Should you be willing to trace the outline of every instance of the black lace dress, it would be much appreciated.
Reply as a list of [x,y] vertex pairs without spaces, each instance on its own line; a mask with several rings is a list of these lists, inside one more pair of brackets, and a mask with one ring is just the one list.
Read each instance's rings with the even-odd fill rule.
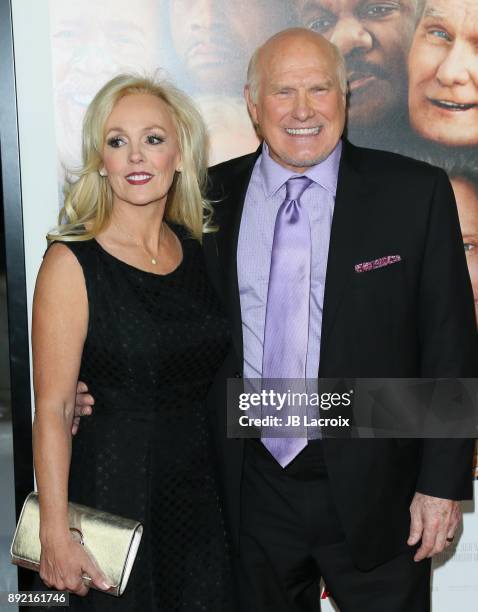
[[89,326],[81,364],[80,379],[85,381],[96,400],[93,416],[82,418],[78,434],[73,440],[69,500],[139,520],[144,524],[142,543],[125,593],[119,599],[91,589],[85,598],[70,595],[70,608],[89,611],[223,612],[230,609],[231,593],[228,550],[217,486],[215,462],[205,401],[209,385],[226,352],[229,339],[228,326],[215,295],[206,278],[201,248],[180,226],[171,226],[182,241],[183,261],[172,273],[163,276],[142,271],[112,256],[95,241],[66,243],[79,260],[85,276],[89,306]]

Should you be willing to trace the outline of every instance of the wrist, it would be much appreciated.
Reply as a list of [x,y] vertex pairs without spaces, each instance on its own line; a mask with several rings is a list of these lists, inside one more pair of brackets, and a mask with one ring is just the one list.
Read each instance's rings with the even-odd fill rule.
[[65,543],[71,540],[71,533],[68,525],[60,525],[56,524],[54,525],[48,525],[40,527],[40,535],[39,533],[40,541],[42,546],[46,546]]

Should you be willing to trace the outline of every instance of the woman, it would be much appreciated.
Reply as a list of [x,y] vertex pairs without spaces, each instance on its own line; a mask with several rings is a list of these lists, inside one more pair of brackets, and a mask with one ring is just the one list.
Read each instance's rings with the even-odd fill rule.
[[[49,238],[55,242],[48,249],[38,276],[33,309],[33,357],[36,410],[34,425],[34,455],[40,502],[41,576],[46,585],[86,597],[70,596],[72,609],[98,610],[227,611],[229,595],[227,549],[219,503],[205,405],[206,391],[225,353],[229,339],[227,325],[216,298],[206,280],[201,251],[202,220],[211,209],[200,193],[206,178],[206,132],[200,116],[186,96],[169,85],[125,74],[107,83],[94,98],[86,114],[83,129],[83,166],[78,181],[69,187],[60,217],[63,222]],[[80,577],[86,572],[98,587],[107,588],[107,580],[68,531],[67,499],[143,522],[144,534],[126,592],[118,599],[87,588]],[[96,400],[95,415],[83,423],[72,444],[71,432],[77,379],[85,380]]]

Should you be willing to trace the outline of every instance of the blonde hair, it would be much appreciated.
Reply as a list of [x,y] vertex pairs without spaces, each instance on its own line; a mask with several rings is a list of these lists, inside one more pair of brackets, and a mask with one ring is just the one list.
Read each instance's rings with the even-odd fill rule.
[[182,171],[175,174],[168,196],[165,212],[165,219],[185,226],[194,238],[201,240],[202,233],[215,230],[209,224],[213,209],[204,196],[207,179],[207,131],[202,117],[188,96],[168,82],[158,81],[151,77],[132,74],[121,74],[105,84],[96,95],[88,107],[83,123],[82,151],[83,163],[81,169],[71,174],[78,180],[67,179],[64,186],[65,200],[59,214],[58,225],[47,236],[48,240],[78,241],[91,239],[106,228],[110,221],[113,205],[113,192],[107,178],[100,176],[99,171],[103,164],[101,154],[104,144],[106,122],[114,107],[122,97],[133,94],[149,94],[159,97],[168,107],[175,123],[181,158]]

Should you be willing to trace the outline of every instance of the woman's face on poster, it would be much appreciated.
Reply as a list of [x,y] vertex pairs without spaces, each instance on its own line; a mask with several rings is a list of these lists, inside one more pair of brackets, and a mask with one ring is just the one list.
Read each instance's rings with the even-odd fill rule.
[[176,53],[189,80],[192,88],[202,92],[240,94],[245,81],[247,64],[256,47],[263,43],[269,36],[291,24],[288,18],[290,8],[285,0],[196,0],[169,0],[169,12],[171,35]]
[[455,194],[463,240],[473,291],[475,306],[475,311],[478,324],[478,185],[474,185],[470,181],[463,177],[456,177],[451,179],[452,186]]
[[449,146],[478,146],[478,0],[427,0],[423,14],[414,36],[409,58],[409,110],[412,127],[424,138],[442,143]]

